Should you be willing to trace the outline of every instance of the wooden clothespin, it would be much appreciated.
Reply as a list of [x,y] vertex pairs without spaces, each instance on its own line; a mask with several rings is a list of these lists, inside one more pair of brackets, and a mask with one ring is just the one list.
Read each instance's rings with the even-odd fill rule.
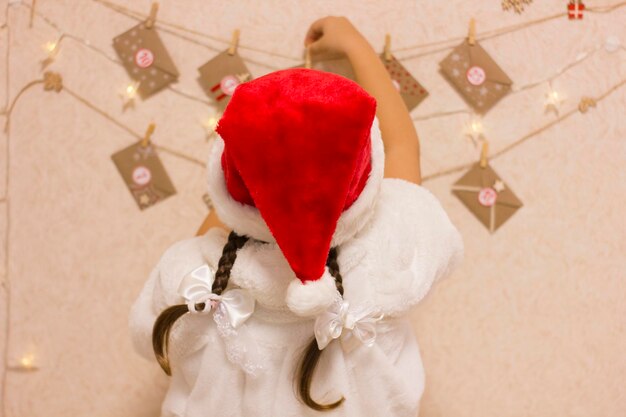
[[159,3],[157,2],[153,2],[151,8],[149,16],[147,20],[146,21],[145,26],[148,30],[153,28],[155,23],[156,23],[156,19],[159,7]]
[[308,45],[305,50],[305,65],[304,63],[305,68],[309,69],[312,67],[311,54],[310,49],[310,45]]
[[391,36],[388,32],[385,36],[384,56],[384,59],[388,62],[392,60],[391,47]]
[[235,29],[233,32],[229,49],[228,50],[228,54],[232,56],[236,53],[239,41],[240,31],[239,29]]
[[469,23],[468,40],[468,44],[472,46],[476,45],[476,26],[475,19],[471,18]]
[[155,123],[150,123],[141,142],[141,146],[145,148],[145,147],[149,146],[150,142],[151,135],[154,133],[155,127]]
[[487,140],[483,139],[481,152],[480,161],[480,167],[482,168],[486,168],[488,162],[487,158],[488,152],[488,144]]

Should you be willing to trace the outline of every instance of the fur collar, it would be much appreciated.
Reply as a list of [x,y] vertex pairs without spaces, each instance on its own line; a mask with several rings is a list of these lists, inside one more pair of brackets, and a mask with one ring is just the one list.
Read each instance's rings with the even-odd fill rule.
[[[460,234],[435,196],[425,188],[400,179],[383,179],[380,196],[368,223],[350,239],[339,246],[338,261],[343,279],[345,298],[353,304],[371,303],[387,316],[397,316],[403,314],[425,297],[434,282],[451,273],[462,262],[464,251],[463,242]],[[295,276],[276,243],[267,243],[251,240],[239,251],[231,273],[231,284],[250,290],[261,308],[283,315],[290,314],[285,302],[287,288]],[[214,227],[206,235],[193,239],[200,239],[200,246],[205,248],[205,260],[216,268],[221,254],[221,248],[227,240],[227,231]]]

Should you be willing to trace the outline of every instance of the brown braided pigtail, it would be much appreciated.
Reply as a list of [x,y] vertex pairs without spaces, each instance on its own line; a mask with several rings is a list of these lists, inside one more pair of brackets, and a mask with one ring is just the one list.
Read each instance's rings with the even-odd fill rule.
[[[172,328],[175,322],[189,311],[187,304],[181,304],[169,307],[162,312],[158,317],[153,326],[152,339],[153,349],[158,363],[167,375],[171,375],[171,368],[168,356],[169,342],[169,336]],[[240,236],[233,231],[229,235],[228,240],[224,247],[218,266],[212,288],[214,294],[221,295],[227,286],[230,276],[231,270],[236,259],[238,249],[242,248],[249,238],[245,236]],[[196,310],[201,311],[205,307],[204,303],[200,303],[196,305]]]
[[337,259],[338,254],[336,246],[330,249],[328,258],[326,263],[330,273],[334,278],[337,289],[342,298],[344,293],[343,283],[343,279],[341,275]]
[[[346,400],[343,396],[334,403],[326,404],[321,404],[312,399],[310,390],[314,373],[321,357],[322,352],[317,345],[315,337],[308,346],[299,363],[296,378],[298,382],[298,394],[301,400],[309,407],[318,411],[330,411],[340,406]],[[334,247],[330,249],[328,258],[326,264],[329,270],[330,274],[334,277],[336,286],[339,293],[342,297],[344,291],[342,278],[337,260],[337,248]]]

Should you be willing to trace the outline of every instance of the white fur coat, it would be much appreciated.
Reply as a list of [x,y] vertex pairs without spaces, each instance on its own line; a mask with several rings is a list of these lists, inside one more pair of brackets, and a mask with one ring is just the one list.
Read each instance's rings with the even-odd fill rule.
[[[337,340],[325,349],[313,380],[312,397],[319,402],[333,402],[343,395],[346,400],[339,408],[323,415],[351,417],[361,416],[416,417],[424,385],[424,374],[417,342],[405,317],[410,308],[422,300],[435,281],[448,275],[463,259],[463,240],[435,196],[425,188],[400,179],[384,179],[372,219],[353,238],[338,247],[338,262],[344,281],[344,299],[355,305],[370,305],[385,313],[373,347],[361,346],[347,352]],[[217,332],[215,322],[205,315],[186,315],[174,326],[170,339],[170,357],[173,368],[172,380],[162,408],[162,416],[209,417],[286,417],[322,415],[299,402],[294,393],[294,371],[302,350],[313,338],[313,320],[299,317],[291,313],[284,302],[288,285],[295,277],[277,245],[250,240],[239,251],[231,273],[230,286],[248,289],[256,300],[255,314],[245,324],[247,334],[254,343],[264,362],[264,371],[250,376],[228,358],[233,354]],[[216,269],[228,232],[214,227],[206,235],[177,242],[166,251],[154,269],[132,309],[130,323],[134,345],[143,356],[154,360],[151,343],[152,326],[159,313],[171,305],[184,303],[177,290],[183,276],[204,263]]]

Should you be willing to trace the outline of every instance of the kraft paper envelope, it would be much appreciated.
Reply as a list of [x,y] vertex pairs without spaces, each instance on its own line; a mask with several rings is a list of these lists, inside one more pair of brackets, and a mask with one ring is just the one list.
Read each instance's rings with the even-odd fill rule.
[[518,198],[500,178],[497,174],[488,164],[485,168],[481,168],[480,163],[476,163],[473,167],[456,182],[452,187],[452,191],[461,201],[477,218],[482,223],[493,233],[513,215],[523,204]]
[[137,90],[140,96],[144,99],[160,90],[178,79],[179,73],[157,32],[154,28],[150,29],[146,28],[145,23],[141,23],[113,39],[113,46],[121,60],[129,75],[133,80],[139,83]]
[[176,193],[176,191],[153,145],[143,146],[140,141],[113,154],[112,159],[139,207],[142,210],[155,204]]
[[250,73],[241,57],[237,53],[230,55],[227,50],[219,54],[203,65],[198,70],[200,74],[198,80],[200,85],[204,91],[214,102],[220,112],[224,111],[236,87],[242,83],[248,81],[252,78]]
[[395,86],[403,99],[408,110],[411,111],[425,99],[429,94],[426,90],[393,55],[390,61],[386,60],[383,52],[380,57],[390,75]]
[[477,43],[472,46],[466,40],[458,46],[445,58],[440,63],[440,71],[474,109],[478,113],[483,114],[493,107],[496,103],[510,92],[513,82],[484,49]]

